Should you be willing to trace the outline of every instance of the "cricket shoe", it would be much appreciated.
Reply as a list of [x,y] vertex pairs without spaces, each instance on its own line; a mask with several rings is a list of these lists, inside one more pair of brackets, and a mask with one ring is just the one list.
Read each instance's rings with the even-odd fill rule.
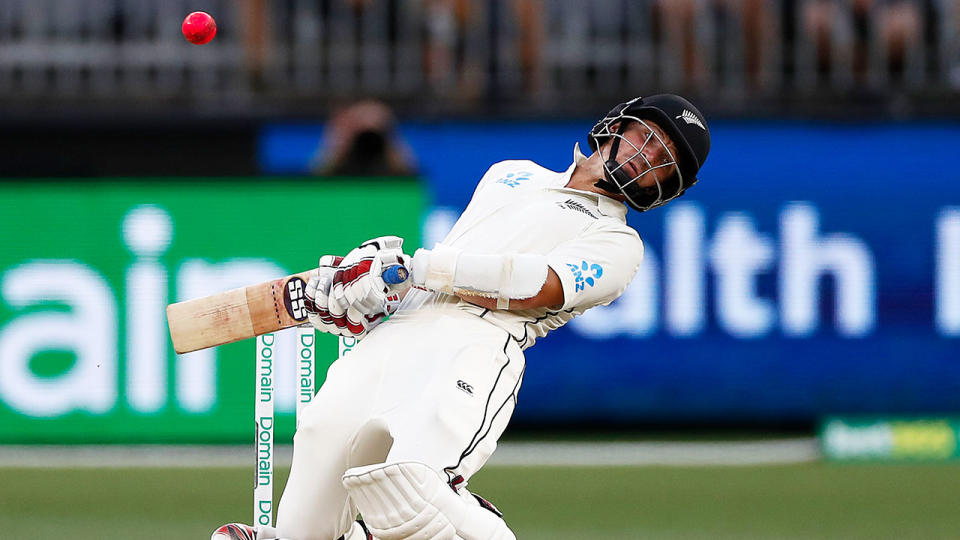
[[257,540],[257,533],[256,529],[248,525],[240,523],[232,523],[221,526],[212,533],[211,540]]

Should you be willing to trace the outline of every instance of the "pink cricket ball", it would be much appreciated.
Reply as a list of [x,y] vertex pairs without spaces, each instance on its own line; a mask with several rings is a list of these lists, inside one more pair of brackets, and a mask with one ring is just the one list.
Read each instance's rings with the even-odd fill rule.
[[206,12],[200,11],[189,13],[182,23],[182,32],[185,38],[190,42],[197,45],[202,45],[208,43],[215,37],[217,29],[215,19]]

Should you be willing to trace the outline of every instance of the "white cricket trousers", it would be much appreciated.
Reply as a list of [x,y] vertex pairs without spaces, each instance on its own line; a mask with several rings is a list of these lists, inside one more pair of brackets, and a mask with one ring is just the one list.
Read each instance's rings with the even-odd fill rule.
[[304,411],[294,439],[294,451],[291,472],[278,508],[277,523],[279,537],[295,540],[335,540],[348,531],[358,511],[341,485],[341,476],[348,468],[385,462],[420,461],[442,473],[448,481],[460,474],[466,481],[487,461],[513,412],[526,361],[516,341],[505,331],[471,313],[444,306],[399,312],[375,329],[348,354],[330,367],[326,380],[312,402]]

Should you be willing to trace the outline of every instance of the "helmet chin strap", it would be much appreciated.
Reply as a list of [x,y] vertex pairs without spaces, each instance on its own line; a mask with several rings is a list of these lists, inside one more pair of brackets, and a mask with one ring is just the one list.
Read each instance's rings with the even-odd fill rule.
[[[616,171],[612,174],[622,173],[621,177],[626,175],[616,160],[622,136],[625,132],[627,128],[627,122],[621,122],[617,132],[618,137],[614,135],[609,157],[606,161],[603,176],[595,182],[595,186],[611,193],[619,194],[623,191],[608,171]],[[627,182],[631,179],[622,177],[616,179],[623,183]]]
[[629,178],[624,177],[626,173],[622,169],[617,170],[619,163],[614,159],[608,159],[602,176],[598,178],[594,185],[608,192],[615,194],[621,194],[622,191],[614,178],[610,175],[609,170],[615,170],[614,175],[621,175],[621,177],[616,179],[624,183],[628,182]]

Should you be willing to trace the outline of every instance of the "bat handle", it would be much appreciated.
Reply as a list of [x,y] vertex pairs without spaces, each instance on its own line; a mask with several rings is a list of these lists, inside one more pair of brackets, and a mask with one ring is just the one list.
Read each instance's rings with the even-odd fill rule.
[[382,272],[381,276],[384,282],[388,284],[400,284],[407,280],[409,276],[409,271],[402,265],[396,264],[388,267]]

